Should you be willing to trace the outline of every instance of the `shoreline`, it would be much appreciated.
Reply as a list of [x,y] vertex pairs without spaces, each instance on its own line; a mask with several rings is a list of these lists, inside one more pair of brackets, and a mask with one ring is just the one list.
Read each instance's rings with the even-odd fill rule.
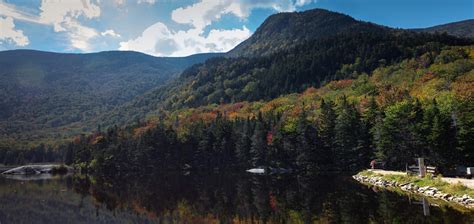
[[[369,171],[363,171],[351,177],[362,184],[377,186],[388,189],[390,188],[403,191],[403,192],[410,193],[443,201],[461,206],[470,210],[474,211],[474,197],[465,193],[463,194],[458,194],[450,192],[443,192],[439,187],[427,185],[422,181],[426,181],[426,179],[412,176],[405,178],[401,175],[395,174],[382,174]],[[431,182],[438,181],[445,187],[455,188],[459,188],[459,184],[454,184],[443,181],[442,178],[430,178]],[[397,179],[397,176],[402,177]],[[409,178],[409,181],[404,180]],[[463,185],[465,188],[469,188]]]

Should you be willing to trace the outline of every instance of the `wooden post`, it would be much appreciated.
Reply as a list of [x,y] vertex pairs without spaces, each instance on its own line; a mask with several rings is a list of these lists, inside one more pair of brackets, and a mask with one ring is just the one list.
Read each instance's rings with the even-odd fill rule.
[[430,216],[430,205],[427,199],[425,198],[422,199],[422,200],[424,216]]
[[426,168],[424,162],[424,158],[418,158],[418,164],[419,172],[419,176],[423,178],[424,176],[425,178],[426,172]]

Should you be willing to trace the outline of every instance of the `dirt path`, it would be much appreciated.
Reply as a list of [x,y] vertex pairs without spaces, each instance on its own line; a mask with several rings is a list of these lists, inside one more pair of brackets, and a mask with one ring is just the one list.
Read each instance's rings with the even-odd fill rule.
[[474,179],[469,179],[457,178],[453,178],[443,177],[442,180],[449,183],[453,184],[460,183],[468,187],[469,188],[474,189]]
[[[455,178],[453,178],[443,177],[442,180],[449,183],[454,184],[460,183],[468,187],[469,188],[474,189],[474,179]],[[391,174],[394,175],[406,175],[406,173],[405,172],[397,171],[393,171],[374,169],[370,169],[368,170],[378,174],[387,175]]]

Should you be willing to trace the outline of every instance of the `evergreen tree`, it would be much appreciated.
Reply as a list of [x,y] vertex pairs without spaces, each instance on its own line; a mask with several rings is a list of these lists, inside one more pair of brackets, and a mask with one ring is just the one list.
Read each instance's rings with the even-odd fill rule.
[[[382,119],[375,97],[370,97],[369,101],[366,109],[362,116],[361,122],[360,137],[360,145],[363,145],[363,149],[360,149],[363,151],[364,157],[363,161],[367,162],[375,158],[376,147],[375,142],[375,137],[378,133],[377,129],[377,125],[381,123],[381,119]],[[367,164],[363,162],[361,167],[367,166]]]
[[[468,164],[472,164],[474,160],[474,102],[472,98],[467,100],[458,102],[456,110],[453,114],[454,120],[454,126],[456,130],[457,136],[457,150],[460,155],[457,161],[458,163],[467,165]],[[464,113],[458,112],[460,111],[464,111]]]
[[253,127],[251,123],[250,119],[246,119],[244,122],[243,128],[241,130],[238,136],[239,136],[237,141],[236,144],[236,155],[238,159],[239,165],[241,167],[242,167],[246,168],[250,166],[250,152],[252,143],[252,139],[251,138],[253,134]]
[[297,149],[298,154],[296,160],[296,164],[300,170],[312,172],[320,165],[316,162],[322,162],[320,161],[316,161],[316,153],[322,148],[318,144],[316,129],[308,123],[306,116],[306,112],[303,104],[302,108],[303,108],[298,118],[297,131],[298,148]]
[[431,104],[427,108],[424,114],[423,126],[425,131],[427,144],[429,147],[429,159],[437,166],[442,169],[447,168],[454,166],[454,162],[458,156],[456,150],[454,150],[456,147],[456,131],[453,126],[452,119],[441,112],[438,107],[437,101],[434,98]]
[[359,145],[356,134],[359,129],[359,123],[356,108],[348,102],[345,96],[343,96],[337,108],[337,117],[335,123],[335,134],[334,138],[335,148],[335,163],[338,169],[355,169],[357,166],[358,147]]
[[74,151],[73,145],[71,142],[69,145],[68,143],[68,147],[67,145],[65,156],[64,159],[64,163],[67,165],[71,165],[74,161],[74,153],[73,149]]
[[251,150],[250,152],[251,156],[251,160],[252,166],[256,167],[261,166],[266,166],[267,164],[266,158],[267,148],[266,137],[267,131],[265,127],[265,123],[264,123],[262,114],[260,113],[259,113],[257,118],[255,127],[254,132],[252,137]]
[[399,102],[386,108],[383,123],[379,126],[376,141],[379,159],[386,161],[390,168],[404,169],[407,163],[414,163],[415,158],[419,156],[421,142],[422,142],[419,125],[421,124],[419,107],[410,100],[404,100],[406,101]]
[[334,109],[335,105],[332,101],[326,101],[322,98],[320,107],[321,109],[321,113],[319,117],[319,131],[321,143],[322,143],[323,151],[319,156],[321,161],[325,161],[322,165],[329,167],[333,165],[334,146],[335,126],[336,114]]

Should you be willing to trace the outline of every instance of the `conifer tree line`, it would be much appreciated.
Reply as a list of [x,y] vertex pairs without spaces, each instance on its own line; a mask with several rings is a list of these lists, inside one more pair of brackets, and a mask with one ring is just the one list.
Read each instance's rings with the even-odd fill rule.
[[[334,101],[322,99],[319,103],[319,109],[315,118],[308,117],[304,104],[298,116],[294,131],[284,131],[281,124],[284,116],[276,113],[266,114],[259,113],[254,117],[232,120],[220,113],[210,122],[199,121],[191,124],[191,133],[180,137],[174,128],[160,123],[138,136],[132,136],[133,128],[111,128],[106,131],[80,137],[66,147],[65,160],[66,164],[75,164],[83,168],[107,174],[124,174],[133,171],[174,170],[187,169],[209,171],[214,170],[226,171],[243,170],[255,167],[283,168],[301,172],[334,171],[351,171],[368,167],[371,160],[375,159],[384,164],[385,168],[396,169],[404,169],[407,163],[413,163],[416,157],[423,157],[441,170],[445,170],[474,161],[472,122],[467,114],[454,111],[441,112],[435,99],[422,106],[419,100],[412,98],[399,102],[385,108],[380,108],[374,97],[369,98],[367,104],[363,106],[349,101],[345,96]],[[456,110],[466,111],[460,108],[473,105],[460,105]]]

